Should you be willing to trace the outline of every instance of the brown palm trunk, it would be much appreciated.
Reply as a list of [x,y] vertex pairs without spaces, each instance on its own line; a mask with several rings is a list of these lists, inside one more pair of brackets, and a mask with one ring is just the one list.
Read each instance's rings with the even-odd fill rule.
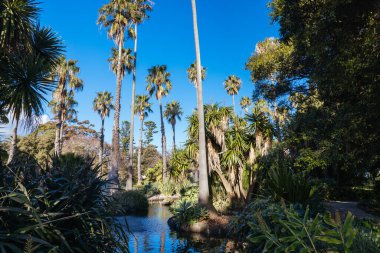
[[163,117],[163,112],[161,98],[159,101],[160,113],[161,125],[162,143],[162,150],[163,168],[163,182],[166,183],[167,181],[167,171],[166,146],[166,140],[164,124]]
[[204,120],[203,95],[202,84],[202,73],[201,75],[202,68],[200,54],[200,50],[198,30],[197,17],[196,4],[195,0],[192,0],[192,8],[194,31],[194,35],[196,54],[197,76],[197,103],[199,127],[199,204],[206,207],[211,208],[211,205],[209,201],[210,195],[209,191],[208,174],[207,164],[206,145],[205,129]]
[[55,154],[58,158],[61,154],[61,128],[63,123],[62,120],[63,103],[62,98],[63,100],[64,88],[64,87],[66,80],[64,80],[60,79],[59,86],[60,84],[61,93],[59,99],[59,108],[57,114],[57,119],[55,135],[55,143],[54,141],[55,149]]
[[100,139],[99,156],[99,165],[102,165],[103,161],[104,144],[104,118],[102,118],[101,132]]
[[129,154],[128,165],[127,176],[127,180],[126,189],[128,190],[132,190],[133,186],[133,143],[134,137],[133,139],[134,133],[134,117],[135,97],[136,77],[137,55],[137,24],[135,24],[135,29],[134,50],[134,61],[132,73],[133,77],[132,84],[132,89],[131,108],[130,129],[130,135]]
[[140,134],[139,142],[138,157],[138,163],[137,170],[138,176],[138,180],[137,184],[140,185],[141,185],[141,160],[142,148],[143,138],[142,140],[143,134],[143,119],[141,119]]
[[[114,193],[119,186],[119,165],[120,161],[119,132],[120,110],[121,91],[122,81],[122,61],[121,63],[122,55],[122,50],[124,42],[123,39],[119,41],[118,50],[119,50],[118,57],[117,79],[116,92],[115,108],[114,117],[114,121],[112,135],[111,161],[111,164],[108,177],[110,184],[110,190],[111,194]],[[121,36],[124,37],[124,35]]]
[[60,152],[62,152],[63,148],[63,131],[65,123],[65,120],[62,120],[62,122],[60,126],[59,141],[60,148]]
[[12,140],[9,149],[9,154],[7,162],[7,166],[8,165],[12,164],[16,155],[17,149],[17,133],[19,121],[20,120],[16,119],[15,126],[13,129],[12,136]]

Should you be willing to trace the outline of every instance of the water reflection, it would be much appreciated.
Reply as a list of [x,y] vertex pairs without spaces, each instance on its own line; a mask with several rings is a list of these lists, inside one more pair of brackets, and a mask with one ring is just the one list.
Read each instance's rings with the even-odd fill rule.
[[130,236],[129,245],[130,252],[137,253],[147,253],[152,252],[156,253],[183,252],[189,252],[193,253],[200,252],[240,252],[230,250],[228,244],[225,240],[213,240],[200,237],[194,237],[190,238],[171,231],[170,230],[167,224],[167,220],[171,217],[168,207],[157,204],[152,204],[149,209],[147,216],[128,216],[126,217],[130,231],[132,232],[134,236]]

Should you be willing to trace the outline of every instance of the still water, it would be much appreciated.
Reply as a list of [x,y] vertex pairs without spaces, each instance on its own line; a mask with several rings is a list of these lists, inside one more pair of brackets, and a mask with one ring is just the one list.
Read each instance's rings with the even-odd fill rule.
[[128,223],[129,229],[134,235],[130,236],[129,245],[130,253],[151,253],[187,252],[191,253],[202,252],[240,252],[238,251],[233,251],[226,249],[227,241],[225,240],[196,237],[185,237],[171,231],[167,224],[167,220],[172,216],[167,206],[163,206],[157,203],[158,204],[151,204],[147,216],[127,216],[126,219]]

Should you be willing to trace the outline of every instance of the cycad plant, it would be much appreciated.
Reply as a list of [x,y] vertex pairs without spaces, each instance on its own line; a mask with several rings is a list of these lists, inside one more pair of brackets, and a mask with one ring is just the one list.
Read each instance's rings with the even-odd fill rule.
[[234,112],[236,113],[235,104],[235,98],[234,100],[235,95],[237,95],[241,87],[242,83],[241,79],[238,77],[234,75],[231,75],[225,80],[224,85],[224,89],[226,90],[228,94],[232,96]]
[[141,158],[143,142],[142,136],[143,134],[144,119],[148,116],[148,114],[152,112],[151,108],[151,104],[149,101],[150,97],[146,95],[137,95],[136,97],[136,101],[134,113],[139,116],[140,122],[140,137],[139,141],[138,158],[137,170],[138,180],[137,184],[141,186]]
[[173,133],[173,146],[172,153],[174,153],[176,149],[175,127],[177,120],[181,120],[181,117],[183,113],[180,103],[177,101],[173,100],[173,101],[167,104],[166,103],[166,108],[164,112],[164,115],[167,119],[169,124],[171,124]]
[[109,117],[110,111],[114,108],[112,103],[113,97],[110,92],[104,91],[106,92],[98,92],[93,102],[93,110],[97,112],[100,115],[102,123],[101,124],[100,138],[99,159],[99,164],[102,164],[103,160],[104,142],[104,125],[105,117]]
[[[108,36],[113,39],[117,47],[118,54],[117,55],[116,84],[115,110],[112,137],[111,167],[109,174],[110,183],[113,184],[114,188],[119,188],[119,176],[120,154],[119,128],[120,114],[121,86],[122,86],[123,73],[123,51],[126,31],[127,27],[130,23],[128,9],[129,0],[109,0],[111,1],[100,8],[99,13],[98,24],[108,29]],[[111,193],[115,191],[115,189],[111,189]]]
[[173,88],[170,79],[170,74],[167,70],[166,65],[158,65],[154,66],[148,70],[148,75],[146,79],[148,84],[146,88],[151,97],[154,93],[156,98],[159,102],[160,113],[161,127],[161,134],[162,136],[161,141],[162,147],[163,169],[163,181],[166,182],[167,178],[167,168],[166,145],[166,140],[164,124],[162,102],[162,98],[168,95],[169,91]]

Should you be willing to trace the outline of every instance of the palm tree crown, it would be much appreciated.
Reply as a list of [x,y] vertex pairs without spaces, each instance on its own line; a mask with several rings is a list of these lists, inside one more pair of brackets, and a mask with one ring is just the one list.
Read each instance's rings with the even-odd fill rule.
[[[194,63],[192,63],[187,70],[188,78],[190,82],[194,84],[195,87],[197,87],[197,71],[196,62]],[[206,68],[202,67],[201,73],[201,77],[203,81],[204,80],[206,76]]]
[[151,105],[152,105],[149,101],[150,97],[146,95],[137,95],[136,97],[136,101],[134,111],[134,113],[140,117],[140,120],[144,120],[148,115],[148,114],[152,112]]
[[168,121],[171,125],[175,125],[177,119],[180,120],[183,113],[182,109],[179,102],[174,100],[173,101],[167,104],[164,112],[164,116],[166,117]]
[[130,4],[128,0],[112,0],[107,4],[100,8],[99,13],[98,24],[108,29],[108,36],[115,41],[117,45],[124,41],[125,30],[128,25],[130,21],[130,14],[128,11],[128,7]]
[[113,97],[110,92],[104,91],[106,92],[98,92],[93,102],[93,110],[98,112],[98,113],[101,117],[101,119],[104,119],[109,116],[110,112],[113,108],[113,104],[112,103]]
[[[126,48],[122,48],[121,57],[121,65],[122,63],[121,72],[121,76],[124,77],[126,73],[130,74],[132,70],[133,66],[133,61],[135,57],[133,56],[132,51],[130,48],[124,49]],[[119,52],[116,48],[112,48],[111,57],[107,61],[111,64],[111,68],[114,73],[117,74],[118,62],[118,56]]]
[[240,101],[240,105],[242,109],[247,111],[248,107],[252,104],[252,102],[250,98],[246,96],[245,96],[243,97],[242,97]]
[[224,87],[228,94],[231,95],[237,95],[240,89],[242,82],[240,78],[234,75],[230,75],[225,81],[224,83]]
[[172,85],[170,79],[170,74],[167,70],[167,66],[165,65],[158,65],[149,69],[148,72],[149,72],[147,77],[146,80],[148,84],[146,88],[150,95],[151,95],[155,94],[157,100],[161,100],[163,98],[162,97],[166,96],[171,89],[172,89]]

